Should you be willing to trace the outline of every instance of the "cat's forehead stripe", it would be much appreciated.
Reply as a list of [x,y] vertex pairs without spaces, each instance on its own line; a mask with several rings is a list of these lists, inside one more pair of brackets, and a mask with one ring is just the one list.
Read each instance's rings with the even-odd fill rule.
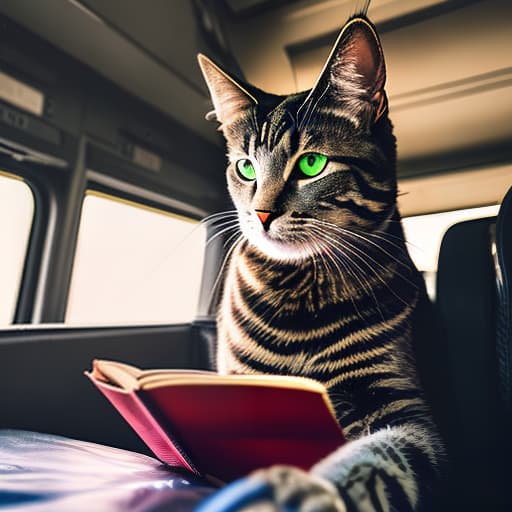
[[252,133],[250,137],[249,145],[249,149],[248,154],[250,154],[251,155],[255,153],[256,147],[256,141],[257,137],[256,133]]
[[286,101],[284,101],[270,113],[262,124],[259,130],[259,147],[265,147],[267,150],[272,151],[281,144],[287,132],[295,130],[295,122],[294,118],[286,108]]
[[246,154],[249,154],[250,146],[250,140],[252,135],[250,130],[245,130],[243,133],[243,149]]
[[260,145],[263,145],[263,142],[265,137],[265,133],[268,126],[268,121],[264,121],[260,132]]

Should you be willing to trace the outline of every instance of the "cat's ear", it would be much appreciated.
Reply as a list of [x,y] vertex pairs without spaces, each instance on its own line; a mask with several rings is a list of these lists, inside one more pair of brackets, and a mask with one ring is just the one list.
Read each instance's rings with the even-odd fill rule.
[[[199,64],[208,87],[213,102],[215,117],[222,124],[228,124],[231,122],[244,111],[258,103],[255,97],[241,85],[206,56],[199,54],[198,57]],[[206,119],[213,119],[211,112]]]
[[305,103],[310,100],[319,99],[329,90],[330,101],[338,99],[347,103],[363,102],[371,105],[373,112],[373,122],[380,118],[387,108],[387,101],[384,89],[386,78],[386,71],[382,47],[374,26],[365,17],[355,17],[348,21],[341,31],[334,45],[315,86],[312,90]]

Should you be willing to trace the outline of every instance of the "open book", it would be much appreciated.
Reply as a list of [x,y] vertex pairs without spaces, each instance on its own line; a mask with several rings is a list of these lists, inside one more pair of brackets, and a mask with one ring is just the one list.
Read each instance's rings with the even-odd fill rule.
[[198,474],[212,476],[225,482],[244,475],[253,470],[275,464],[288,464],[307,469],[342,444],[344,439],[325,388],[314,380],[298,377],[263,375],[222,375],[212,372],[188,370],[143,370],[118,362],[94,360],[92,371],[85,373],[138,434],[158,458],[169,465],[181,467]]

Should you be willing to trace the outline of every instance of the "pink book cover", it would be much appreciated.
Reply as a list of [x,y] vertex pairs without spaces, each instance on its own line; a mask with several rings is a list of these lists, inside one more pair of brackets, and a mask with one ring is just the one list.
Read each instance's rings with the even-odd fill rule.
[[165,430],[162,426],[149,411],[140,398],[137,391],[127,391],[108,384],[96,378],[90,373],[86,372],[86,374],[95,385],[117,410],[159,459],[171,466],[184,468],[198,474],[199,472],[192,463],[178,443],[169,432]]

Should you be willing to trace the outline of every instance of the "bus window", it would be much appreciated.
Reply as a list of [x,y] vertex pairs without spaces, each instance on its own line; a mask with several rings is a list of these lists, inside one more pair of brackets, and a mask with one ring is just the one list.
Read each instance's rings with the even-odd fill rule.
[[29,186],[18,177],[0,171],[0,245],[1,249],[0,256],[0,326],[5,326],[13,323],[17,300],[23,272],[25,260],[35,209],[34,197]]
[[402,220],[409,253],[416,266],[424,275],[428,293],[433,301],[435,298],[435,286],[439,252],[442,239],[449,227],[459,222],[473,219],[496,216],[499,210],[499,205],[457,210],[453,211],[407,217]]
[[88,192],[83,203],[77,248],[66,315],[66,324],[111,324],[122,325],[148,323],[179,323],[191,321],[196,312],[202,268],[205,238],[205,228],[198,222],[163,211],[96,192]]

